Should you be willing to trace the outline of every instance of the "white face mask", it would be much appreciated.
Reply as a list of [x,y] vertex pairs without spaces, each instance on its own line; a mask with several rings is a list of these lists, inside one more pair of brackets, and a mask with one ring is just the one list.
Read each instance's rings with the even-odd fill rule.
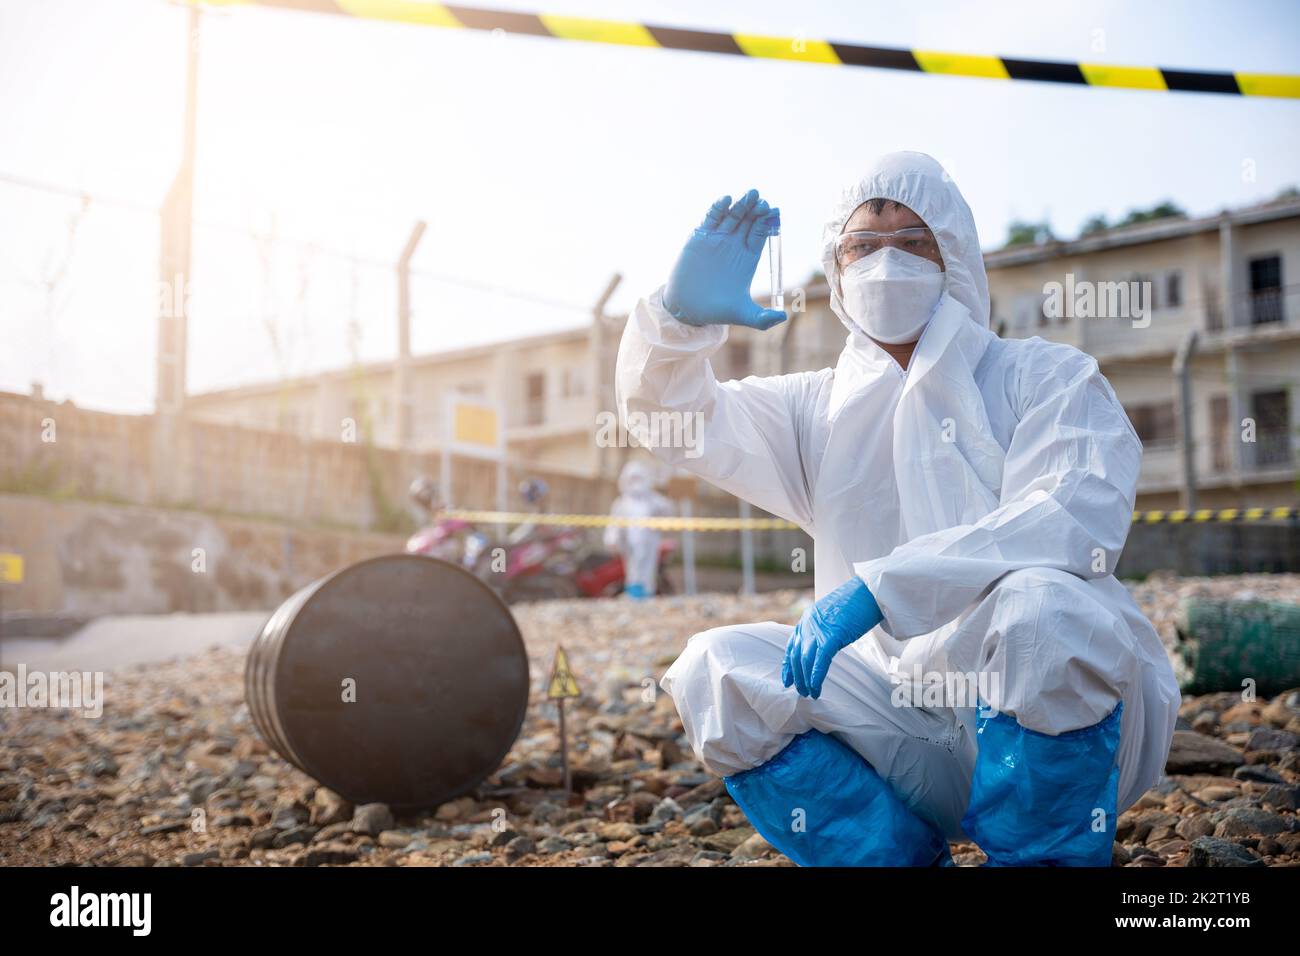
[[843,305],[848,316],[871,338],[887,344],[900,344],[916,341],[936,309],[944,288],[945,274],[933,261],[887,246],[852,263],[841,272],[841,285]]

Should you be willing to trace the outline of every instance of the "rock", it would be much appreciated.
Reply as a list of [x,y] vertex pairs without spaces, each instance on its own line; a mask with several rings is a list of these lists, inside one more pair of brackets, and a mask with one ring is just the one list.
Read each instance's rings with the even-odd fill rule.
[[702,850],[695,855],[688,864],[693,867],[714,866],[720,865],[728,860],[728,855],[720,852],[707,850]]
[[1260,796],[1260,803],[1271,805],[1276,809],[1300,810],[1300,786],[1280,785],[1268,787]]
[[1285,780],[1278,772],[1265,765],[1256,764],[1240,766],[1233,773],[1234,779],[1255,782],[1285,784]]
[[563,821],[567,813],[566,809],[553,802],[543,801],[535,806],[531,812],[531,817],[534,822],[545,825],[558,823]]
[[1266,810],[1249,808],[1232,808],[1216,814],[1218,820],[1214,835],[1219,838],[1246,837],[1258,834],[1276,834],[1290,830],[1290,822],[1280,815]]
[[1228,774],[1244,763],[1244,756],[1234,748],[1213,738],[1192,731],[1175,731],[1165,769],[1167,774]]
[[699,837],[705,837],[717,833],[720,828],[718,823],[711,817],[707,815],[699,815],[689,826],[689,831],[692,836]]
[[1121,841],[1143,843],[1155,829],[1174,827],[1180,818],[1161,809],[1146,809],[1135,813],[1130,810],[1121,815],[1117,823],[1116,838]]
[[654,793],[646,791],[637,791],[620,800],[615,801],[606,806],[606,818],[611,821],[618,822],[644,822],[650,819],[651,815],[660,802],[658,797]]
[[1239,788],[1223,785],[1217,785],[1203,788],[1195,793],[1196,798],[1208,803],[1222,802],[1237,797],[1240,793]]
[[271,826],[279,829],[286,830],[294,829],[309,822],[310,812],[304,807],[295,804],[288,806],[281,806],[276,809],[272,818]]
[[1200,814],[1195,816],[1184,818],[1176,825],[1175,830],[1178,835],[1189,842],[1203,836],[1208,836],[1213,834],[1216,824],[1211,818],[1211,814]]
[[318,831],[318,828],[310,826],[299,826],[279,832],[272,842],[272,847],[279,849],[294,845],[310,843]]
[[220,859],[220,852],[214,848],[208,850],[188,853],[182,856],[180,862],[182,866],[200,866],[208,860],[216,859]]
[[553,836],[543,839],[537,846],[537,852],[544,854],[553,854],[567,851],[573,848],[573,844],[561,837]]
[[640,834],[636,826],[630,823],[606,823],[600,825],[597,830],[597,834],[600,840],[607,841],[628,841],[634,839]]
[[248,816],[241,814],[224,814],[214,817],[212,825],[215,828],[248,827],[253,825],[253,820]]
[[330,824],[322,828],[313,838],[312,843],[320,843],[337,840],[342,837],[350,837],[353,833],[350,819],[346,821]]
[[1221,725],[1239,724],[1248,727],[1258,726],[1262,721],[1263,706],[1257,702],[1241,702],[1223,711],[1220,715],[1219,720]]
[[146,826],[141,828],[140,833],[143,837],[155,834],[174,833],[187,830],[191,827],[187,821],[172,821]]
[[732,858],[747,859],[757,859],[775,850],[759,833],[755,833],[736,847],[731,854]]
[[1300,689],[1295,689],[1275,696],[1264,709],[1261,715],[1264,721],[1278,728],[1285,728],[1291,720],[1300,716]]
[[1245,747],[1246,751],[1269,751],[1284,752],[1300,748],[1300,737],[1293,733],[1269,727],[1260,727],[1251,733]]
[[310,815],[310,823],[320,827],[326,827],[339,823],[348,821],[353,817],[354,811],[353,805],[336,793],[324,787],[318,787],[314,795]]
[[377,841],[379,846],[394,849],[400,849],[405,847],[413,840],[413,835],[409,833],[399,830],[386,830],[379,833]]
[[1162,857],[1168,859],[1178,856],[1186,851],[1189,845],[1186,840],[1176,838],[1164,840],[1151,846]]
[[442,822],[451,822],[463,819],[471,815],[476,807],[475,801],[469,797],[463,797],[443,804],[438,807],[435,814],[435,819]]
[[650,818],[651,822],[667,822],[668,820],[681,819],[683,815],[683,808],[675,801],[671,799],[664,799],[658,803],[652,812]]
[[1131,862],[1132,858],[1123,845],[1118,842],[1114,842],[1112,846],[1112,867],[1122,867]]
[[1192,842],[1187,862],[1188,867],[1259,867],[1264,865],[1261,861],[1256,859],[1247,849],[1229,840],[1212,837],[1200,837]]
[[276,839],[280,836],[283,831],[273,828],[268,827],[254,832],[249,838],[248,845],[250,849],[268,849],[272,847]]
[[476,852],[461,857],[454,861],[452,866],[457,867],[476,866],[493,862],[493,858],[490,853],[482,852]]
[[356,861],[360,856],[360,852],[357,848],[334,842],[325,842],[308,848],[297,860],[298,865],[306,867],[314,867],[326,865],[344,865]]
[[700,784],[688,792],[677,798],[677,802],[683,809],[688,809],[702,803],[710,803],[720,797],[727,795],[725,785],[721,779],[714,777]]
[[507,857],[513,859],[532,854],[537,852],[537,845],[530,837],[520,835],[516,837],[507,844],[505,848]]
[[352,819],[352,828],[354,832],[375,836],[394,827],[395,820],[388,806],[381,803],[371,803],[356,807]]
[[705,848],[730,855],[733,851],[757,832],[751,827],[737,827],[721,831],[700,841]]

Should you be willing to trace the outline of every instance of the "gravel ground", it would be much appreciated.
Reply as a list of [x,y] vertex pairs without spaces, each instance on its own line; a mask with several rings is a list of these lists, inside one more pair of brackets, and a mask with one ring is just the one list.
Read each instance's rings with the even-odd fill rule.
[[[254,730],[242,699],[243,653],[220,647],[186,660],[123,669],[106,676],[104,717],[93,721],[56,710],[0,710],[0,864],[191,865],[585,866],[792,865],[752,830],[717,778],[704,772],[685,747],[671,698],[648,692],[692,632],[729,622],[766,619],[793,623],[809,598],[808,592],[778,591],[746,598],[715,595],[632,604],[620,601],[557,602],[517,608],[532,663],[533,699],[521,735],[501,768],[473,794],[422,814],[396,817],[382,804],[353,807],[270,752]],[[1300,688],[1254,703],[1243,703],[1237,692],[1186,698],[1165,778],[1119,819],[1114,862],[1126,866],[1300,865],[1300,694]],[[1132,589],[1167,644],[1173,640],[1173,617],[1183,596],[1300,598],[1300,575],[1256,575],[1213,579],[1154,577]],[[575,795],[567,802],[561,789],[554,707],[541,698],[559,634],[585,694],[568,707]],[[952,844],[960,865],[984,862],[972,844]]]

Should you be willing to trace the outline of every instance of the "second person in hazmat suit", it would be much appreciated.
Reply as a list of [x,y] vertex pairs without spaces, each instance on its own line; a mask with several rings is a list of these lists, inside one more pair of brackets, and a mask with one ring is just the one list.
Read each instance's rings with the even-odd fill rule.
[[1157,634],[1112,573],[1130,527],[1142,445],[1094,359],[1067,344],[997,338],[990,330],[987,282],[974,221],[962,195],[937,162],[922,153],[885,155],[845,194],[825,226],[823,260],[832,309],[847,329],[846,343],[834,368],[719,383],[710,363],[732,324],[767,329],[786,316],[757,306],[748,293],[772,209],[754,192],[717,201],[686,244],[667,284],[635,306],[617,359],[616,396],[624,424],[662,412],[704,416],[699,450],[655,447],[657,456],[804,528],[815,540],[815,601],[794,628],[770,622],[729,625],[694,635],[664,677],[697,758],[719,775],[760,834],[803,865],[941,865],[951,862],[947,840],[974,840],[993,865],[1110,865],[1117,816],[1157,780],[1167,757],[1181,696]]
[[[647,527],[612,525],[605,529],[604,545],[622,556],[625,570],[624,594],[634,600],[655,596],[658,574],[660,531]],[[649,464],[634,460],[628,462],[620,472],[618,483],[620,493],[611,506],[610,517],[632,519],[668,516],[672,514],[671,502],[655,490],[653,472]]]

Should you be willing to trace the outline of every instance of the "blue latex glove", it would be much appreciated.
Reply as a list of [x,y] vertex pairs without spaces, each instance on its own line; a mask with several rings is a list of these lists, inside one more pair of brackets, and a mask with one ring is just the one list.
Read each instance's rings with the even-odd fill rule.
[[787,688],[793,683],[801,696],[819,697],[833,657],[842,649],[860,638],[884,619],[875,599],[864,582],[856,576],[821,599],[803,613],[787,646],[781,681]]
[[678,258],[664,291],[664,305],[675,318],[690,325],[734,324],[760,329],[768,329],[786,319],[785,312],[762,308],[751,298],[749,290],[765,243],[772,227],[766,220],[775,212],[752,188],[733,205],[728,195],[713,204],[700,227],[695,230]]

